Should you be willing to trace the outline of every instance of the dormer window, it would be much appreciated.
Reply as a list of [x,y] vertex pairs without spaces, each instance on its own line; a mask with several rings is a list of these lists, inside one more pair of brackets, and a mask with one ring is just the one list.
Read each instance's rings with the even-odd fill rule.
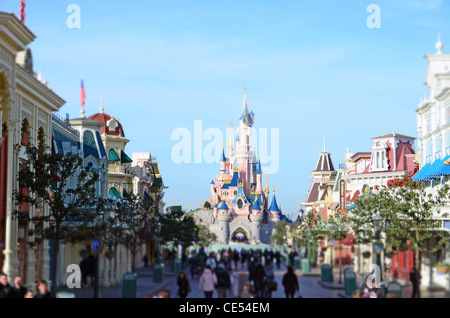
[[110,131],[115,131],[118,127],[118,123],[112,116],[111,118],[106,124],[108,127]]
[[372,151],[371,166],[370,171],[384,171],[388,170],[388,166],[386,150],[388,149],[388,147],[385,143],[381,142],[377,141],[379,142],[375,142],[373,146],[371,147]]

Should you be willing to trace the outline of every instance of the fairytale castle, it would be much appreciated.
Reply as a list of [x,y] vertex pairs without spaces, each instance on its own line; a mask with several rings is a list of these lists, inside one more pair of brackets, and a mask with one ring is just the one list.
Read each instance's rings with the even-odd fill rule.
[[252,110],[248,112],[247,99],[247,94],[245,93],[242,113],[239,120],[239,132],[233,144],[233,134],[231,133],[227,152],[228,158],[225,154],[225,145],[220,160],[220,171],[212,180],[210,186],[211,195],[208,201],[214,209],[203,209],[195,211],[193,215],[197,222],[208,227],[211,232],[216,234],[218,243],[223,244],[246,242],[253,244],[262,243],[269,243],[275,225],[284,217],[277,203],[274,189],[272,200],[269,207],[269,188],[266,174],[264,190],[262,186],[262,178],[263,174],[259,158],[257,159],[255,151],[252,151],[249,143],[255,116]]

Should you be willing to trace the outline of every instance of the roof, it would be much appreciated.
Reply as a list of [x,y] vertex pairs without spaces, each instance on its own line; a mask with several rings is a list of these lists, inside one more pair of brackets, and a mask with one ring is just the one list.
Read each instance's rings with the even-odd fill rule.
[[223,147],[222,157],[221,155],[221,160],[219,161],[223,162],[226,162],[225,151]]
[[[370,138],[372,139],[376,139],[385,138],[394,137],[394,134],[392,133],[390,134],[388,134],[376,137]],[[408,136],[400,134],[395,134],[395,137],[399,138],[412,139],[417,139],[414,137]]]
[[228,207],[225,201],[226,200],[223,200],[221,205],[219,209],[220,210],[224,210],[228,211]]
[[238,171],[234,171],[233,174],[232,181],[231,179],[230,183],[225,183],[222,187],[221,189],[229,189],[229,187],[237,187],[238,185],[239,178]]
[[[321,184],[320,182],[314,182],[311,187],[306,202],[314,202],[321,201],[325,199],[327,186],[326,184],[322,185]],[[320,190],[324,190],[321,196],[319,197]]]
[[324,152],[319,155],[319,158],[316,166],[315,171],[335,171],[334,167],[332,162],[330,153]]
[[[112,116],[108,114],[104,113],[98,113],[89,117],[89,119],[92,119],[100,122],[104,124],[103,126],[99,128],[101,134],[103,135],[118,136],[125,137],[124,131],[119,121]],[[107,123],[111,120],[113,120],[117,122],[117,128],[113,130],[113,129],[108,126],[107,127]]]
[[260,204],[259,206],[258,200],[255,200],[254,204],[253,205],[252,210],[256,210],[260,211],[261,209]]
[[276,197],[274,193],[272,200],[269,210],[270,211],[276,212],[280,212],[280,210],[277,204]]
[[260,160],[258,160],[256,171],[256,174],[262,174],[262,172]]

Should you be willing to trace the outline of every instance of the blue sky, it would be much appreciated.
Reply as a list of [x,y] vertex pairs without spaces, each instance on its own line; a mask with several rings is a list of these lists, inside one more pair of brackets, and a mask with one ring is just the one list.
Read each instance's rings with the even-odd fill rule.
[[[167,189],[165,199],[168,205],[198,206],[209,196],[209,182],[219,169],[219,164],[176,164],[172,162],[171,151],[176,142],[171,140],[171,132],[180,126],[193,131],[194,120],[203,120],[203,128],[216,127],[225,131],[231,119],[237,123],[241,110],[245,81],[248,89],[248,103],[254,105],[256,128],[280,128],[280,169],[269,177],[269,185],[277,187],[277,199],[285,214],[296,214],[310,187],[310,175],[323,148],[323,132],[327,134],[327,148],[336,167],[343,162],[347,146],[351,152],[369,151],[372,137],[392,132],[394,125],[396,132],[417,137],[415,108],[426,91],[424,84],[427,66],[424,55],[437,52],[434,46],[440,31],[445,52],[450,52],[450,3],[442,0],[267,1],[183,1],[27,0],[26,24],[38,38],[31,45],[36,71],[41,70],[51,88],[67,101],[59,114],[64,117],[67,112],[71,118],[79,116],[79,92],[81,72],[85,72],[86,110],[88,115],[98,112],[103,90],[105,111],[120,120],[130,141],[126,152],[150,152],[158,159]],[[66,26],[67,6],[73,2],[81,7],[81,29],[70,29]],[[365,25],[369,14],[366,9],[373,2],[381,7],[381,29],[370,29]],[[19,14],[19,0],[1,0],[0,10]]]

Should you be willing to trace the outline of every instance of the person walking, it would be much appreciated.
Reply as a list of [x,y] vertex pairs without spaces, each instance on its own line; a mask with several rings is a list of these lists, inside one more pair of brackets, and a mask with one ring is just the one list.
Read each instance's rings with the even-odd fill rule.
[[238,268],[238,264],[240,260],[240,258],[239,254],[237,250],[234,250],[233,255],[233,260],[235,265],[234,268],[236,271]]
[[215,261],[214,255],[212,252],[206,262],[206,266],[210,266],[213,269],[217,268],[216,267],[216,259]]
[[142,261],[143,259],[144,264],[144,268],[147,268],[149,260],[149,258],[147,254],[143,257]]
[[178,290],[178,294],[180,297],[181,298],[186,298],[191,290],[190,284],[188,279],[185,273],[184,272],[180,272],[177,279],[177,284],[179,288]]
[[210,266],[206,266],[206,267],[201,276],[200,275],[199,290],[204,292],[205,298],[212,298],[213,292],[217,283],[218,283],[216,274],[213,272]]
[[285,290],[286,298],[294,298],[295,293],[300,290],[299,289],[299,284],[297,276],[294,271],[292,266],[288,266],[287,271],[288,272],[283,275],[282,281],[282,285],[283,285]]
[[216,289],[217,290],[218,298],[227,298],[227,292],[231,287],[231,282],[230,275],[223,262],[222,262],[218,264],[218,266],[215,271],[216,276],[218,281]]
[[276,262],[277,269],[280,269],[281,261],[281,253],[278,251],[276,251],[274,255]]
[[275,280],[275,273],[271,262],[267,263],[265,270],[267,277],[267,279],[265,289],[265,298],[271,298],[273,290],[274,291],[276,291],[276,284],[277,284]]
[[267,275],[262,265],[258,264],[254,272],[252,279],[254,287],[256,293],[258,298],[264,298],[265,296],[265,291]]
[[19,276],[14,279],[14,285],[13,289],[16,294],[18,298],[25,298],[26,293],[27,295],[28,290],[27,288],[23,286],[23,281],[21,277]]

